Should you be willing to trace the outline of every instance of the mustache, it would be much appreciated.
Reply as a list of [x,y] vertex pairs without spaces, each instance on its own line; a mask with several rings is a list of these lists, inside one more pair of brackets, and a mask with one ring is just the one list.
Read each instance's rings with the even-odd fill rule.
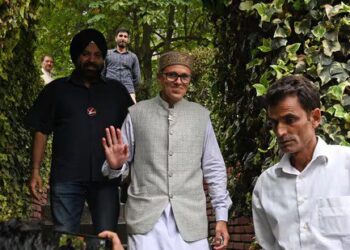
[[277,138],[277,142],[279,143],[283,143],[293,140],[293,138],[292,137],[288,137],[284,136],[286,137],[281,137]]
[[97,69],[99,68],[99,65],[98,65],[94,63],[88,62],[86,63],[85,63],[82,65],[84,68],[91,67],[91,66]]

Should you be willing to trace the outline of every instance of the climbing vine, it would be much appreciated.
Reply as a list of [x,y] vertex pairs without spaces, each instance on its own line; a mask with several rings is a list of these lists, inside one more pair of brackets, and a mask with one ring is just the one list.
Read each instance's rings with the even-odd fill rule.
[[40,82],[37,69],[33,62],[33,57],[35,38],[34,26],[36,21],[36,14],[40,5],[40,1],[17,1],[1,1],[0,10],[0,46],[2,51],[0,54],[0,98],[1,102],[0,109],[0,220],[6,220],[12,217],[27,217],[29,210],[29,200],[28,191],[26,183],[30,172],[30,135],[23,126],[22,120],[34,96],[36,96],[40,86]]
[[323,117],[323,121],[318,132],[328,143],[350,145],[350,108],[350,60],[350,31],[350,6],[340,1],[292,0],[255,1],[251,0],[241,1],[218,1],[202,0],[211,13],[211,20],[216,28],[216,46],[218,50],[216,57],[216,84],[222,93],[224,105],[219,114],[221,125],[220,129],[222,149],[228,164],[234,167],[230,189],[234,203],[234,211],[239,214],[250,214],[251,192],[256,178],[263,170],[276,162],[280,156],[274,135],[266,126],[266,112],[263,101],[263,96],[271,83],[277,79],[290,74],[303,74],[314,82],[318,87],[321,94]]

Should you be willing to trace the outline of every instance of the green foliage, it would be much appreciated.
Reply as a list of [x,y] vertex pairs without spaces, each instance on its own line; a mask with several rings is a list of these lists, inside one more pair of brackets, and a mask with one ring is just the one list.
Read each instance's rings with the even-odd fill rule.
[[[15,0],[14,3],[7,2],[1,4],[0,12],[1,20],[0,43],[0,47],[2,51],[0,55],[0,60],[1,62],[9,60],[13,57],[13,50],[17,44],[20,34],[20,28],[23,27],[25,28],[28,27],[28,18],[32,11],[29,5],[30,1],[26,1],[23,3],[18,3]],[[0,77],[3,79],[7,79],[6,64],[0,64]]]
[[226,123],[222,125],[224,133],[228,135],[226,140],[221,141],[224,146],[226,158],[234,168],[235,182],[232,183],[231,192],[236,212],[250,214],[250,195],[256,178],[262,170],[274,164],[280,158],[275,137],[265,126],[266,114],[262,98],[270,84],[277,79],[290,74],[302,74],[308,77],[319,87],[322,101],[323,122],[317,132],[330,143],[350,145],[349,121],[350,93],[349,80],[350,66],[350,43],[350,5],[339,1],[293,0],[287,1],[281,0],[265,1],[247,0],[238,2],[233,0],[223,15],[219,15],[212,9],[212,20],[215,25],[218,50],[216,65],[217,69],[217,85],[231,108],[226,114]]
[[27,217],[29,210],[29,200],[28,191],[26,183],[30,172],[29,161],[30,152],[29,147],[31,139],[29,133],[23,128],[22,119],[33,98],[37,93],[39,86],[34,82],[39,82],[38,72],[33,64],[34,41],[35,39],[33,28],[39,1],[5,1],[5,3],[1,4],[0,13],[1,24],[0,29],[0,46],[3,50],[0,54],[0,98],[1,102],[0,109],[0,220],[6,220],[12,217]]
[[[194,76],[186,97],[190,100],[201,104],[208,108],[211,112],[211,120],[219,144],[223,153],[224,158],[228,164],[227,167],[233,167],[232,162],[234,162],[234,156],[232,153],[232,148],[235,143],[233,139],[234,134],[240,132],[235,129],[237,122],[231,123],[232,119],[231,114],[235,114],[234,106],[229,103],[230,102],[219,90],[218,85],[214,84],[217,79],[215,64],[216,64],[215,58],[218,52],[218,49],[206,48],[198,48],[191,51],[191,54],[195,57],[194,70]],[[231,189],[235,189],[236,185],[240,183],[242,171],[235,171],[233,174],[228,176],[228,184]],[[235,170],[241,169],[239,163],[235,166]]]
[[55,72],[58,77],[69,74],[72,68],[69,55],[69,45],[73,35],[84,28],[92,27],[98,29],[106,36],[109,48],[115,47],[115,30],[119,27],[127,27],[130,31],[130,50],[136,53],[140,62],[143,78],[143,83],[137,96],[145,98],[150,96],[154,74],[153,65],[154,57],[165,51],[182,48],[191,49],[197,46],[207,46],[212,36],[211,29],[211,24],[207,22],[207,13],[203,10],[201,2],[197,0],[186,1],[182,0],[161,1],[157,0],[142,1],[138,0],[103,0],[93,1],[83,0],[77,1],[61,0],[48,2],[41,11],[38,33],[38,48],[36,52],[37,62],[42,54],[47,53],[52,54],[55,59]]
[[197,48],[189,52],[192,56],[194,58],[193,73],[191,84],[186,96],[192,101],[200,103],[213,111],[214,103],[218,100],[222,100],[218,96],[220,93],[213,88],[214,77],[215,75],[215,70],[213,67],[216,50],[212,48]]

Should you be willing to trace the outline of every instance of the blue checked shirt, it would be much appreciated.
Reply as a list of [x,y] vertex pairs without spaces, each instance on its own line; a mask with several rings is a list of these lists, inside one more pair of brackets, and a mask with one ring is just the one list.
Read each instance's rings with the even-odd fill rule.
[[139,62],[137,57],[133,52],[128,51],[124,53],[120,53],[115,49],[109,49],[105,61],[105,67],[102,73],[103,77],[116,80],[122,83],[127,89],[129,93],[135,93],[135,87],[140,83],[141,79]]

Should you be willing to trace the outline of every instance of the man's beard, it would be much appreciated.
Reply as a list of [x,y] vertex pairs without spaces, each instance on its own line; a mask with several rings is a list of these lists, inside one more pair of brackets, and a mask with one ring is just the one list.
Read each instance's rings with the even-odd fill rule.
[[95,63],[88,62],[84,63],[78,62],[77,67],[78,71],[82,73],[83,78],[88,79],[98,79],[100,76],[103,69],[103,64],[100,65]]
[[44,67],[44,70],[48,72],[52,72],[51,71],[53,67],[49,67],[48,66]]
[[118,42],[118,47],[123,48],[125,48],[127,45],[127,43],[123,41],[119,41],[121,42]]

